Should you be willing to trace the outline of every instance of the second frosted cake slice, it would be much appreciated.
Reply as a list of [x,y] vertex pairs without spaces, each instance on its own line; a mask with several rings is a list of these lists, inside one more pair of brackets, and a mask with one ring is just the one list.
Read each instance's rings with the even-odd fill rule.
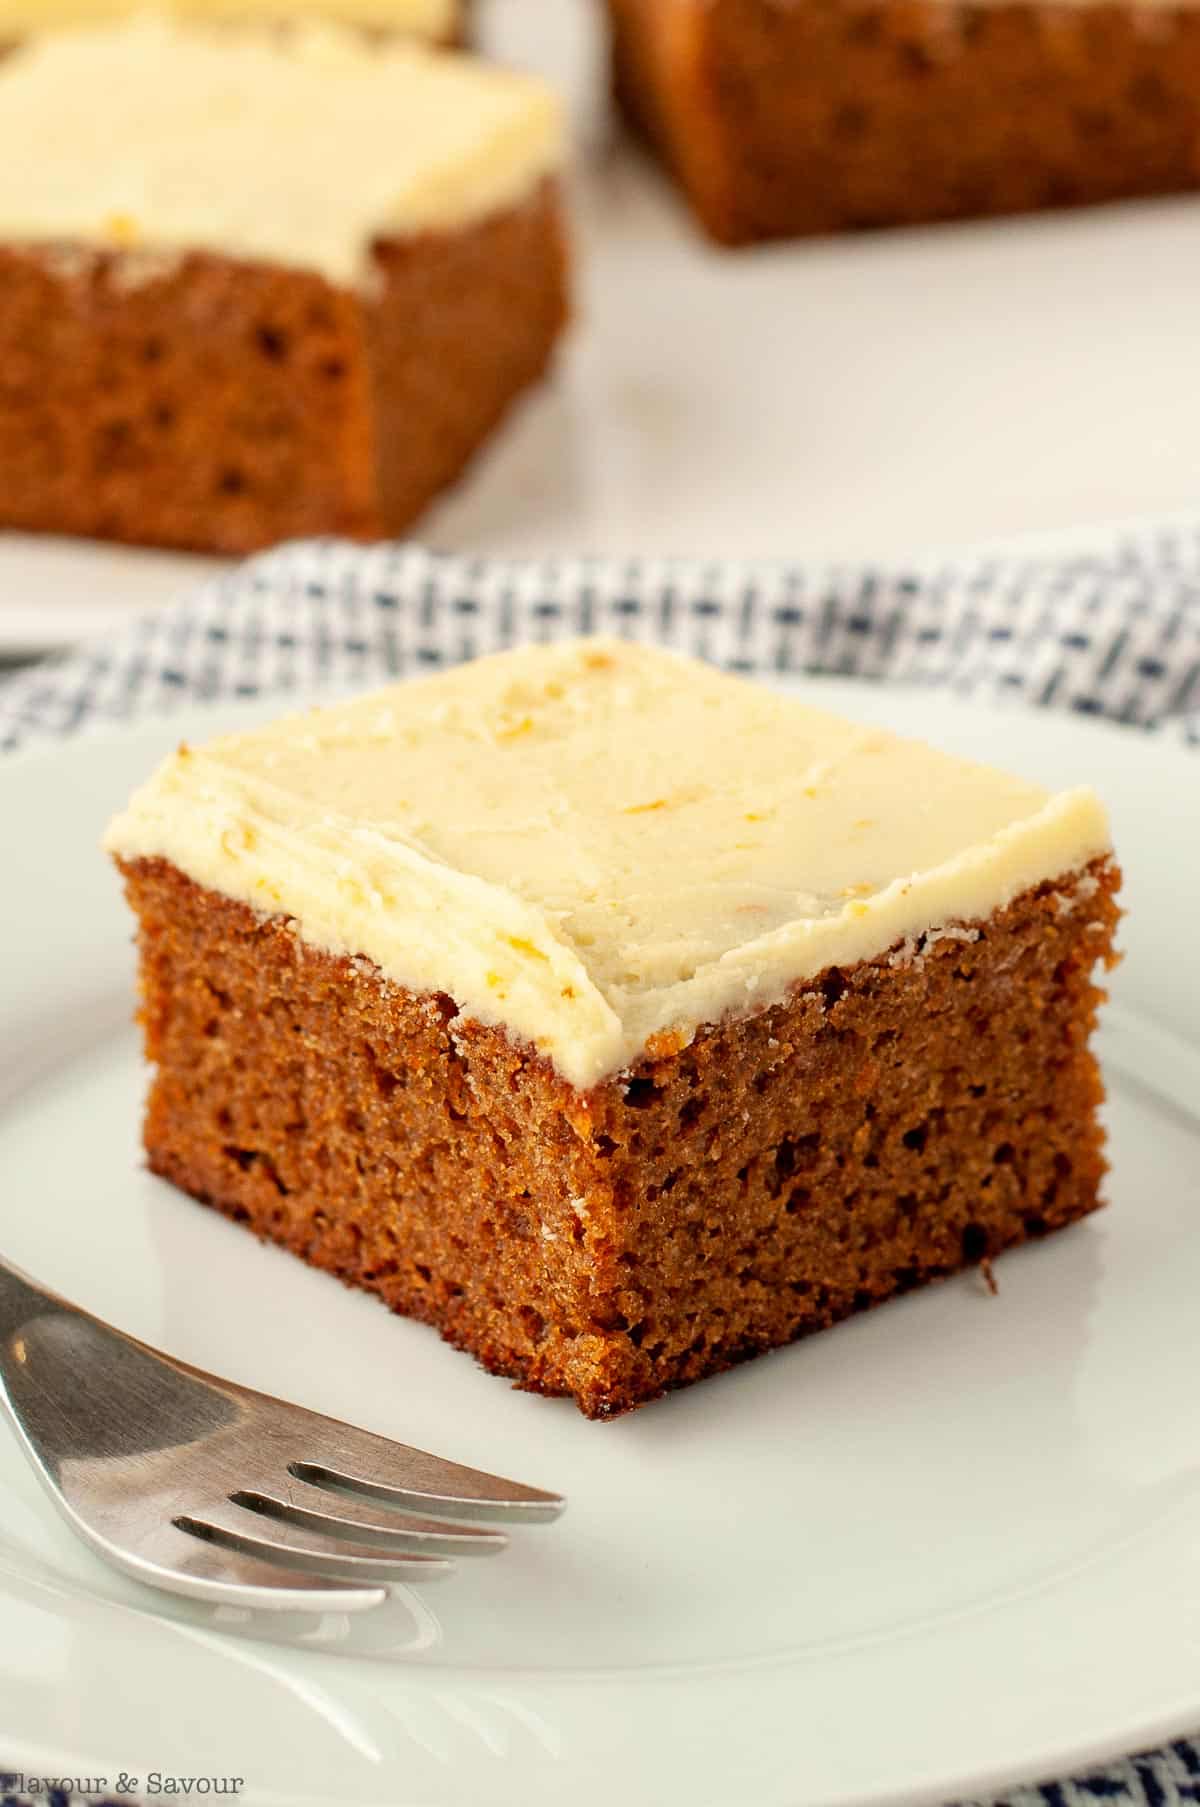
[[518,393],[544,371],[566,314],[566,261],[558,188],[564,138],[557,100],[540,82],[458,55],[309,24],[287,32],[220,31],[143,19],[34,41],[0,63],[0,460],[0,525],[232,553],[311,533],[370,538],[399,531],[460,471]]

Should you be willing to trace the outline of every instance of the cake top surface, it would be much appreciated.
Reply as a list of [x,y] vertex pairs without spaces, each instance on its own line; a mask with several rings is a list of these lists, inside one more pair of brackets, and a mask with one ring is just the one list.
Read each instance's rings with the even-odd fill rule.
[[0,63],[0,237],[6,240],[180,252],[192,249],[316,271],[336,283],[350,284],[367,274],[373,239],[424,230],[452,229],[519,204],[563,160],[564,134],[559,102],[541,81],[463,55],[408,41],[371,44],[353,30],[309,21],[287,30],[221,30],[150,14],[31,40]]
[[819,711],[775,691],[671,654],[620,641],[586,640],[513,651],[173,754],[110,827],[106,845],[122,858],[165,857],[197,882],[266,911],[294,917],[301,938],[331,951],[367,957],[397,984],[450,994],[468,1015],[505,1026],[548,1056],[571,1083],[583,1088],[709,1023],[778,1001],[795,981],[881,953],[931,928],[983,918],[1035,882],[1074,871],[1109,847],[1105,811],[1089,789],[1058,793]]
[[[461,19],[461,0],[167,0],[163,9],[178,17],[245,24],[263,20],[291,22],[306,15],[343,20],[372,29],[401,31],[434,40],[446,40],[457,28]],[[0,36],[22,36],[30,32],[42,33],[123,18],[138,10],[138,0],[0,0]]]

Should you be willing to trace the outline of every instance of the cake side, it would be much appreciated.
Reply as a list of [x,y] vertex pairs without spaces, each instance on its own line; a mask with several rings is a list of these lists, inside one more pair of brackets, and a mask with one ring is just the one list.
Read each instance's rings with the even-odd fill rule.
[[323,531],[363,539],[383,532],[374,465],[370,376],[361,305],[314,274],[235,263],[205,254],[158,262],[149,254],[0,246],[0,462],[5,472],[0,519],[8,527],[223,553],[247,552],[281,539]]
[[1104,1203],[1103,1083],[1090,1041],[1104,996],[1095,968],[1113,965],[1120,870],[1103,858],[1081,873],[1041,882],[986,918],[917,936],[868,962],[828,969],[774,1009],[705,1031],[689,1052],[640,1064],[596,1127],[608,1140],[620,1287],[612,1329],[628,1356],[622,1388],[603,1403],[602,1415],[695,1380],[1068,1226]]
[[1045,5],[996,0],[925,0],[911,7],[880,0],[845,0],[831,6],[793,6],[766,0],[611,0],[616,88],[627,114],[665,152],[710,234],[730,245],[774,237],[1086,204],[1191,189],[1200,178],[1196,147],[1200,115],[1200,8],[1169,0],[1131,0],[1122,6],[1070,0]]
[[603,1235],[582,1235],[580,1211],[602,1222],[611,1215],[611,1189],[594,1144],[586,1104],[549,1066],[501,1032],[462,1019],[449,997],[390,986],[367,961],[312,950],[278,916],[266,917],[193,883],[164,861],[119,862],[138,922],[140,1015],[153,1076],[142,1134],[151,1170],[317,1266],[378,1294],[391,1309],[423,1321],[490,1368],[537,1390],[588,1398],[618,1386],[620,1349],[610,1349],[596,1326],[609,1315],[618,1272]]
[[711,47],[709,10],[685,0],[608,0],[613,91],[624,117],[657,150],[714,238],[733,240],[736,170]]
[[524,202],[459,231],[379,239],[373,247],[373,277],[366,310],[368,363],[371,372],[374,463],[378,512],[386,534],[396,534],[409,525],[437,493],[456,480],[520,396],[546,374],[570,317],[570,256],[560,182],[546,177]]
[[366,540],[402,531],[437,492],[455,479],[516,397],[545,371],[566,317],[568,276],[557,189],[550,181],[515,210],[445,234],[426,233],[377,247],[378,281],[366,296],[339,288],[317,274],[196,254],[180,258],[147,250],[99,251],[83,246],[0,246],[0,458],[5,472],[0,518],[9,527],[225,553],[247,553],[288,538],[325,533]]
[[605,1417],[1082,1217],[1100,1202],[1102,1088],[1088,1041],[1101,995],[1092,978],[1097,961],[1111,961],[1119,874],[1110,860],[1030,888],[984,921],[952,925],[844,969],[829,968],[768,1009],[706,1028],[681,1050],[664,1049],[584,1093],[502,1029],[465,1018],[445,995],[415,995],[385,980],[370,963],[309,948],[288,923],[206,890],[161,860],[120,861],[139,926],[145,1050],[155,1069],[144,1134],[151,1167],[191,1193],[437,1330],[492,1369],[536,1391],[571,1394],[588,1416]]

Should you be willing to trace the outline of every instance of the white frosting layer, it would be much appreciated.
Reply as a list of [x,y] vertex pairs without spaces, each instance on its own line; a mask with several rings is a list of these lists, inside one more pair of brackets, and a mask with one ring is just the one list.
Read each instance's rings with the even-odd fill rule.
[[558,101],[541,81],[469,57],[412,43],[367,44],[356,32],[310,23],[289,32],[221,32],[144,16],[111,27],[67,32],[31,41],[0,63],[0,238],[11,241],[212,252],[317,271],[337,283],[352,283],[366,274],[372,239],[430,229],[451,229],[521,203],[564,159],[564,125]]
[[[461,24],[461,0],[164,0],[163,9],[176,17],[241,25],[265,22],[291,23],[307,16],[341,21],[375,30],[401,32],[439,42],[450,38]],[[139,0],[0,0],[0,39],[20,37],[122,19],[139,10]]]
[[1105,810],[1087,788],[1051,795],[1032,784],[800,705],[770,690],[662,652],[607,640],[511,652],[171,756],[110,826],[105,845],[123,858],[163,856],[199,883],[267,912],[293,917],[302,938],[323,950],[365,956],[403,987],[449,993],[467,1014],[531,1042],[583,1089],[634,1061],[660,1032],[688,1038],[701,1025],[777,1002],[794,982],[880,953],[931,928],[983,918],[1034,883],[1073,872],[1110,846]]

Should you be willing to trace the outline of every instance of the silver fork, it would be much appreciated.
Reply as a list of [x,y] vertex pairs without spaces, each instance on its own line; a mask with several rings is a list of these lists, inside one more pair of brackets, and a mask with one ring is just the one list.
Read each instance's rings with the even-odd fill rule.
[[125,1335],[45,1289],[0,1259],[0,1396],[33,1467],[70,1525],[99,1554],[143,1583],[202,1600],[245,1607],[350,1612],[377,1605],[387,1596],[383,1583],[421,1581],[450,1572],[455,1556],[498,1551],[508,1540],[495,1526],[547,1523],[564,1509],[562,1497],[464,1467],[205,1373]]

